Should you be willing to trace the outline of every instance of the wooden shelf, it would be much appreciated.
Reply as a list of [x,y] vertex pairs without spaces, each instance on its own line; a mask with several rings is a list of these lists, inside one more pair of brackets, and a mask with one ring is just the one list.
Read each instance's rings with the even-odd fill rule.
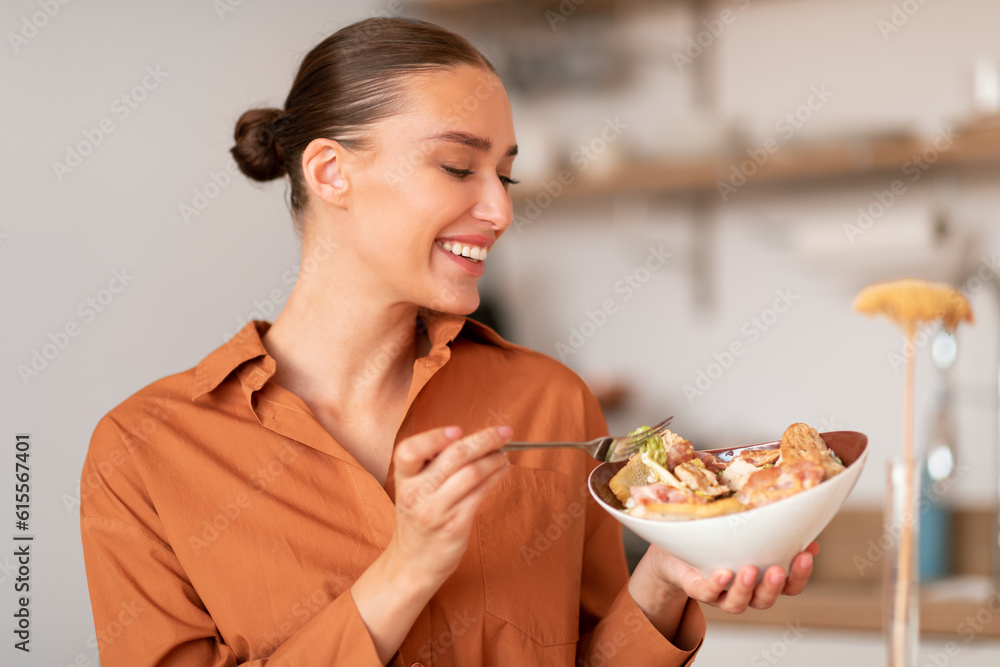
[[[881,510],[875,509],[844,509],[836,516],[818,538],[821,549],[815,563],[812,579],[803,594],[793,597],[782,596],[772,608],[763,611],[751,609],[742,614],[732,615],[713,607],[701,606],[710,623],[781,626],[787,623],[800,623],[805,627],[881,632],[883,611],[882,586],[883,562],[871,554],[872,545],[878,543],[882,530]],[[921,632],[968,639],[971,630],[977,638],[1000,638],[1000,602],[996,598],[1000,585],[991,579],[993,544],[997,534],[997,511],[989,509],[955,511],[952,515],[951,552],[953,578],[932,582],[921,589]],[[625,533],[625,543],[631,569],[645,550],[647,544],[632,533]],[[859,569],[856,556],[875,559]],[[965,620],[971,618],[982,628],[977,630]],[[968,582],[983,584],[971,587],[975,592],[968,592]],[[963,597],[956,594],[965,588]]]
[[[957,136],[947,139],[947,149],[940,151],[942,138],[899,135],[847,137],[841,140],[809,144],[801,140],[782,145],[768,153],[763,146],[734,147],[728,153],[680,160],[626,161],[610,173],[593,169],[579,173],[571,167],[565,167],[575,181],[558,196],[560,201],[600,198],[626,194],[692,195],[724,202],[738,196],[740,190],[826,183],[876,176],[898,178],[907,185],[919,173],[934,170],[1000,165],[1000,114],[955,129]],[[492,27],[522,24],[545,29],[547,12],[559,11],[561,6],[548,0],[418,0],[411,7],[424,15]],[[639,0],[589,0],[571,4],[567,14],[619,14],[623,8],[646,6]],[[726,198],[720,197],[719,184],[728,182],[733,170],[748,161],[754,172]],[[540,196],[551,197],[540,183],[526,183],[512,191],[515,201],[522,205]],[[696,13],[717,6],[710,0],[655,0],[659,4],[685,5]],[[760,165],[752,161],[747,150],[768,156]],[[692,73],[705,75],[703,68],[694,68]],[[556,178],[557,169],[548,178]]]
[[[745,148],[726,157],[624,164],[613,172],[598,178],[582,173],[564,190],[563,198],[587,198],[640,193],[673,194],[708,194],[719,197],[719,182],[729,182],[733,168],[751,160],[745,172],[753,171],[729,198],[735,198],[739,190],[767,186],[783,186],[820,182],[831,182],[875,175],[894,176],[909,185],[917,174],[947,168],[1000,165],[1000,125],[994,120],[977,126],[955,130],[956,135],[947,140],[942,137],[891,137],[847,140],[823,145],[786,145],[769,154],[762,164],[753,163]],[[532,200],[544,191],[540,185],[528,186],[514,193],[519,202]],[[752,150],[763,151],[761,146]]]
[[[468,15],[486,11],[492,11],[505,13],[518,12],[531,12],[537,15],[548,10],[559,12],[560,3],[552,0],[418,0],[411,5],[415,10],[425,12],[443,12]],[[577,0],[574,11],[586,12],[593,11],[615,11],[628,4],[642,6],[642,0],[589,0],[583,1]],[[658,4],[710,5],[717,0],[657,0]]]
[[[730,615],[715,608],[702,606],[710,622],[779,625],[796,621],[807,627],[881,631],[883,610],[882,583],[883,563],[879,561],[859,569],[855,556],[870,556],[871,544],[877,543],[882,531],[881,511],[876,510],[842,510],[818,538],[822,550],[817,558],[812,580],[800,597],[783,597],[768,611],[751,610],[739,616]],[[981,600],[942,594],[955,591],[962,580],[990,581],[992,544],[997,532],[997,514],[991,510],[963,510],[952,514],[952,569],[956,577],[934,582],[922,588],[920,610],[921,632],[967,638],[972,631],[976,637],[1000,638],[1000,602],[993,600],[991,612],[988,593]],[[983,628],[978,631],[965,622],[969,617]],[[997,594],[998,585],[992,584],[993,595]]]
[[[799,596],[781,598],[770,610],[751,610],[739,615],[732,615],[713,607],[701,605],[709,623],[726,623],[744,625],[784,625],[788,623],[799,623],[804,627],[849,630],[867,630],[878,632],[882,631],[882,594],[879,586],[868,584],[854,585],[814,582]],[[1000,613],[991,612],[987,604],[990,600],[932,600],[922,595],[920,607],[920,621],[921,633],[944,635],[965,639],[971,636],[978,638],[1000,638]],[[967,623],[965,619],[973,619],[977,626]]]

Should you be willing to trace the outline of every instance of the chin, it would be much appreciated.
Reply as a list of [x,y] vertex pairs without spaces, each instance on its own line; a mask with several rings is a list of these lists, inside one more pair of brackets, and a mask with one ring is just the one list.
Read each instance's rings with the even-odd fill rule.
[[474,303],[467,305],[457,306],[445,308],[443,312],[450,314],[467,316],[472,314],[479,306],[479,299],[477,298]]
[[480,302],[480,297],[477,290],[470,291],[464,290],[457,294],[452,290],[444,290],[441,297],[432,299],[425,303],[425,307],[444,313],[456,315],[468,315],[475,311],[479,306]]

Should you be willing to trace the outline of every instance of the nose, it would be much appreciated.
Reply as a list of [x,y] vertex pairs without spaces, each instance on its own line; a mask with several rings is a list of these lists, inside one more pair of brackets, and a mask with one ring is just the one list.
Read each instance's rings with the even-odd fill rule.
[[483,180],[479,198],[471,212],[476,219],[489,223],[497,232],[498,237],[512,222],[513,214],[510,193],[497,176],[487,174]]

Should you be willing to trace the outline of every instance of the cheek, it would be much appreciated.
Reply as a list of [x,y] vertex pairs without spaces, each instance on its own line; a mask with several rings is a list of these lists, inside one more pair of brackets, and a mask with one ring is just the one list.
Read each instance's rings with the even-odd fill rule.
[[460,231],[469,232],[468,227],[460,230],[455,223],[463,218],[464,213],[468,210],[465,199],[467,195],[460,187],[425,178],[423,182],[415,182],[397,195],[399,220],[415,235],[424,236],[432,240],[446,231],[452,233]]
[[459,228],[453,224],[472,206],[468,201],[468,188],[460,181],[440,176],[431,166],[414,167],[405,177],[384,167],[379,177],[367,181],[364,188],[356,191],[357,206],[355,216],[361,223],[362,233],[369,237],[375,236],[375,246],[391,247],[401,262],[408,262],[405,256],[418,263],[435,254],[433,247],[434,239],[445,231],[454,232]]
[[427,217],[427,212],[433,210],[437,197],[433,190],[433,183],[429,183],[427,179],[411,175],[407,177],[395,177],[390,174],[384,179],[380,179],[358,194],[359,207],[358,212],[365,223],[375,220],[395,220],[402,224],[411,224],[410,221]]

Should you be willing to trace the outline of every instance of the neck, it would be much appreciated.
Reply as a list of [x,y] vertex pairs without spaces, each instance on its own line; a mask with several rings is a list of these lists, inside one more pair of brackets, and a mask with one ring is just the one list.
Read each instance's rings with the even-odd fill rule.
[[276,362],[275,382],[305,399],[343,407],[377,405],[405,395],[409,388],[414,360],[426,354],[429,346],[423,333],[417,333],[417,305],[392,303],[365,289],[352,275],[350,262],[339,262],[336,257],[322,261],[308,261],[323,244],[306,242],[303,247],[303,267],[286,305],[264,337],[264,346]]

